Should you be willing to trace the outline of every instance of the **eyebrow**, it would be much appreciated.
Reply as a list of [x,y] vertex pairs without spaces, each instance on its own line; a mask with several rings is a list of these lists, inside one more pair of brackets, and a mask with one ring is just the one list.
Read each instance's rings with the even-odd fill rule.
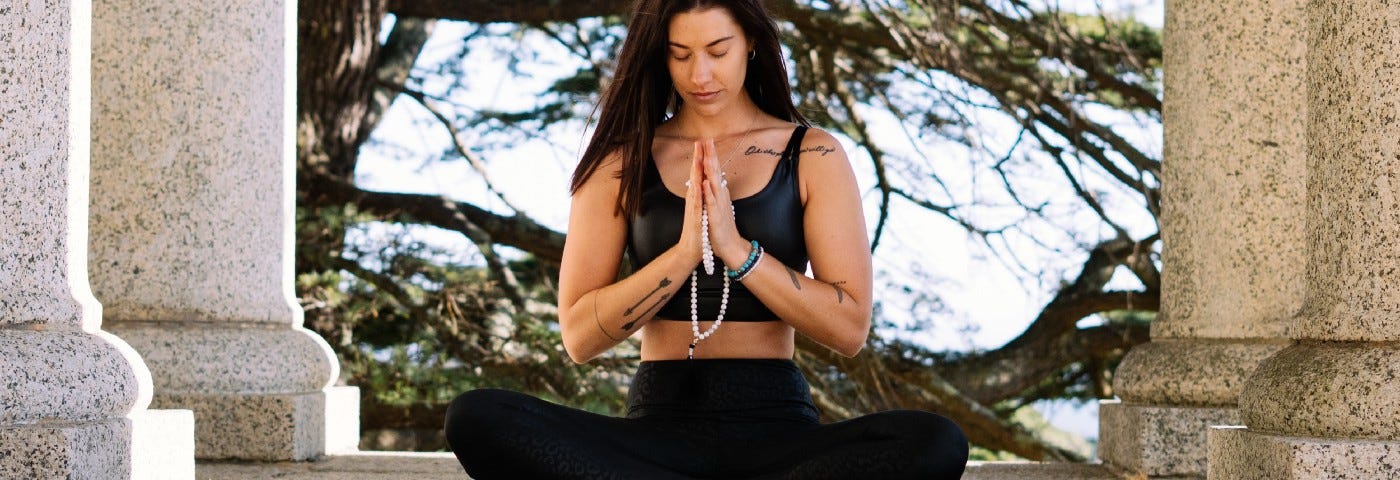
[[[706,48],[711,47],[728,40],[735,38],[735,36],[731,35],[716,40],[711,42],[705,46]],[[670,46],[675,47],[686,49],[690,49],[690,47],[674,42],[668,42]]]

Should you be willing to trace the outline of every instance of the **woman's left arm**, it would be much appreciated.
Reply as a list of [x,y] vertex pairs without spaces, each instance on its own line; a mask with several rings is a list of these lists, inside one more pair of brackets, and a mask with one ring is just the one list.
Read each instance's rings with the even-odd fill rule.
[[[766,306],[797,331],[847,357],[855,356],[864,346],[870,329],[872,310],[872,262],[859,190],[849,161],[839,142],[827,132],[813,128],[804,137],[798,166],[804,204],[804,232],[813,278],[793,270],[774,258],[764,258],[742,282]],[[731,230],[732,235],[718,235],[714,238],[716,255],[733,269],[741,266],[750,254],[750,243]],[[729,194],[707,181],[707,208],[716,205],[729,205]],[[725,218],[712,211],[710,219]]]

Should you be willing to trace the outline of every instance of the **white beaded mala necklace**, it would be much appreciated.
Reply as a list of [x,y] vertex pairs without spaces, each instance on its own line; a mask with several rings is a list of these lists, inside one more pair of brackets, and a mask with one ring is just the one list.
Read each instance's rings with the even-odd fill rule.
[[[693,359],[695,349],[699,342],[713,335],[723,321],[727,308],[730,291],[730,276],[722,273],[723,279],[723,285],[719,310],[715,321],[705,332],[701,332],[699,327],[698,304],[698,272],[692,271],[691,275],[690,296],[690,315],[693,337],[689,345],[687,359]],[[702,250],[702,264],[707,275],[713,275],[715,268],[714,253],[709,238],[709,231],[708,210],[702,208],[701,220]],[[721,167],[721,187],[727,188],[727,181],[724,177],[723,169],[737,157],[739,150],[752,132],[758,118],[757,112],[748,129],[732,151],[729,159]],[[731,202],[731,216],[736,214]]]

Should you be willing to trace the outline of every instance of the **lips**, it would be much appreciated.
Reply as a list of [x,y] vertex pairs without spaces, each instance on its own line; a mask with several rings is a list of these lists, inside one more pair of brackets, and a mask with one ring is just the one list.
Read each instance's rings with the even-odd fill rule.
[[707,102],[712,101],[718,98],[720,91],[713,91],[711,92],[691,92],[692,98],[699,102]]

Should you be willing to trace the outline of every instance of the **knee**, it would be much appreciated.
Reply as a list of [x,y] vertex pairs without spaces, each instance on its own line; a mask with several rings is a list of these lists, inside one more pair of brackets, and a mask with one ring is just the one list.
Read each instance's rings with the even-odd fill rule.
[[969,442],[963,430],[953,421],[940,415],[929,412],[919,412],[922,419],[916,423],[923,434],[923,438],[929,443],[947,448],[958,453],[965,463]]
[[476,443],[475,439],[491,436],[491,432],[499,429],[499,422],[510,417],[504,413],[504,406],[509,404],[511,397],[518,394],[506,390],[490,389],[477,389],[460,394],[449,405],[446,411],[444,422],[444,432],[449,443],[455,451],[464,446]]
[[959,478],[965,467],[968,458],[969,444],[965,434],[959,426],[948,418],[929,412],[908,410],[895,413],[887,421],[900,426],[901,430],[908,436],[909,446],[915,453],[914,458],[928,475],[923,478]]

